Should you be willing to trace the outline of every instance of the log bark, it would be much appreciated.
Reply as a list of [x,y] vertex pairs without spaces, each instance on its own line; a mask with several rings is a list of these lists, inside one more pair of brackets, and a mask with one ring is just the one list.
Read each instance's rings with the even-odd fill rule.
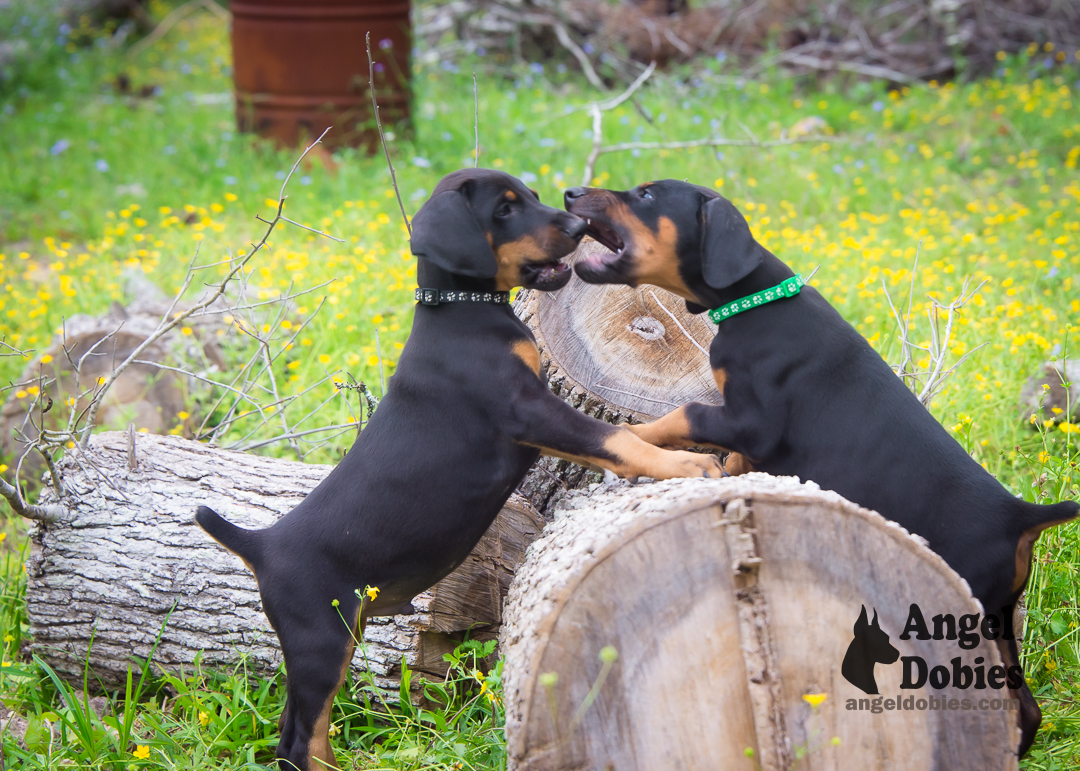
[[[179,438],[138,434],[132,452],[127,433],[113,432],[94,435],[86,452],[71,450],[62,462],[67,516],[61,522],[37,526],[32,535],[36,547],[28,564],[27,604],[34,650],[62,674],[80,680],[86,662],[104,687],[122,686],[133,656],[148,657],[160,631],[154,664],[173,671],[191,666],[200,653],[203,665],[235,665],[244,655],[250,671],[271,672],[282,662],[277,640],[263,614],[255,580],[240,559],[215,543],[193,522],[195,507],[207,504],[241,527],[266,527],[299,503],[329,472],[331,467],[225,451]],[[414,669],[437,676],[446,672],[442,657],[472,628],[474,637],[490,637],[501,621],[502,600],[527,544],[539,534],[544,522],[526,500],[513,495],[484,538],[456,571],[414,601],[415,615],[371,618],[366,629],[366,658],[379,685],[396,690],[402,657]],[[57,502],[50,489],[42,502]],[[363,658],[358,654],[353,666],[359,671]]]
[[[707,352],[716,330],[704,315],[689,314],[682,298],[653,286],[592,285],[576,280],[557,292],[521,292],[515,302],[515,311],[535,335],[550,390],[572,406],[590,416],[613,424],[649,422],[688,402],[722,403],[709,365]],[[518,488],[548,520],[561,499],[570,491],[600,482],[601,477],[566,461],[544,457]],[[606,247],[587,238],[567,261],[572,264]]]
[[[850,683],[840,672],[862,607],[875,614],[900,656],[921,656],[931,668],[961,656],[964,664],[1001,665],[997,645],[980,637],[976,648],[961,651],[955,640],[900,640],[913,602],[927,615],[981,613],[965,582],[919,539],[879,516],[811,484],[756,473],[722,480],[669,480],[590,495],[576,494],[563,503],[566,510],[531,548],[510,590],[501,634],[509,770],[562,769],[790,769],[841,770],[1016,769],[1017,711],[850,710],[848,699],[874,699]],[[900,690],[903,665],[896,659],[873,670],[882,697],[1009,698],[1009,691],[945,689]],[[619,653],[606,675],[598,653],[610,645]],[[825,695],[816,707],[804,695]]]

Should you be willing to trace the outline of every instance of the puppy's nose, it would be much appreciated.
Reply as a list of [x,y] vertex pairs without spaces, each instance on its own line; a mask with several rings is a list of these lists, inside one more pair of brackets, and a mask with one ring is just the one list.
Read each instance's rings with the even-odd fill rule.
[[585,233],[587,228],[587,224],[585,220],[572,214],[564,222],[561,229],[568,237],[576,240],[581,238]]
[[571,204],[575,200],[587,194],[587,188],[578,186],[579,187],[571,187],[564,191],[564,199],[567,205]]

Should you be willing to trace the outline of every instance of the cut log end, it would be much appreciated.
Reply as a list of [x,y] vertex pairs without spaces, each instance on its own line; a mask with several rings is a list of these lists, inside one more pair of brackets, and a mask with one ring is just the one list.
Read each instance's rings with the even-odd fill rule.
[[[980,638],[977,648],[961,651],[954,640],[899,640],[913,602],[930,615],[980,613],[966,585],[938,556],[897,526],[836,496],[793,480],[754,474],[727,480],[675,480],[571,499],[572,513],[557,520],[531,549],[510,592],[502,632],[509,768],[533,771],[573,768],[664,769],[733,768],[790,769],[798,757],[811,757],[813,769],[1015,769],[1018,735],[1016,711],[870,708],[872,697],[850,683],[841,671],[862,607],[875,614],[897,656],[919,656],[933,668],[961,656],[968,667],[980,656],[986,669],[1001,663],[996,645]],[[1008,691],[900,689],[903,665],[896,659],[869,665],[883,700],[902,697],[962,699],[1009,698]]]

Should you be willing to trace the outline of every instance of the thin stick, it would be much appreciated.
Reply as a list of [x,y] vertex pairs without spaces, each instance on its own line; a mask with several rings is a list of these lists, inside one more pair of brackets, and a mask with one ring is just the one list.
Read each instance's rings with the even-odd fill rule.
[[475,72],[473,72],[474,98],[474,141],[475,145],[474,150],[474,168],[477,168],[480,154],[478,112],[478,90]]
[[374,80],[374,65],[371,52],[370,41],[370,30],[366,34],[366,49],[369,68],[369,86],[375,119],[381,143],[389,169],[393,185],[401,213],[411,240],[411,225],[405,210],[396,178],[396,173],[389,154],[376,98]]
[[149,47],[169,32],[173,27],[187,16],[200,8],[204,8],[214,13],[220,19],[225,21],[229,20],[229,13],[212,0],[192,0],[174,9],[160,22],[150,34],[131,47],[129,55],[134,56]]
[[668,315],[687,339],[700,351],[707,357],[709,357],[709,352],[693,338],[683,326],[675,315],[663,305],[655,293],[650,290],[650,294],[659,307]]
[[593,102],[586,106],[592,116],[592,147],[585,163],[582,184],[586,186],[590,184],[593,177],[597,160],[604,151],[602,147],[602,113],[613,109],[632,97],[635,92],[646,82],[656,69],[656,63],[654,60],[645,71],[620,95],[605,102]]

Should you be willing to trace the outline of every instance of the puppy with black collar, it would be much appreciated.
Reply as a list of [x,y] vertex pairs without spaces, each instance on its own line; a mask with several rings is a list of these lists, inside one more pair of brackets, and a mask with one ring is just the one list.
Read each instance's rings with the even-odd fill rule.
[[[538,196],[509,174],[483,169],[454,172],[443,179],[413,220],[411,249],[418,258],[418,291],[412,331],[382,402],[344,459],[304,501],[267,530],[239,529],[205,506],[199,508],[196,520],[211,536],[243,559],[257,578],[264,609],[279,638],[287,669],[287,697],[277,754],[282,769],[306,771],[338,767],[329,742],[330,710],[352,657],[355,639],[367,616],[411,612],[410,600],[448,574],[466,558],[541,452],[562,457],[628,478],[719,477],[723,472],[715,456],[657,448],[623,427],[611,426],[580,413],[550,393],[540,375],[538,353],[532,334],[508,306],[508,291],[519,286],[546,291],[563,288],[573,275],[562,259],[575,249],[587,226],[578,216],[540,204]],[[362,605],[354,590],[378,586],[378,597]]]

